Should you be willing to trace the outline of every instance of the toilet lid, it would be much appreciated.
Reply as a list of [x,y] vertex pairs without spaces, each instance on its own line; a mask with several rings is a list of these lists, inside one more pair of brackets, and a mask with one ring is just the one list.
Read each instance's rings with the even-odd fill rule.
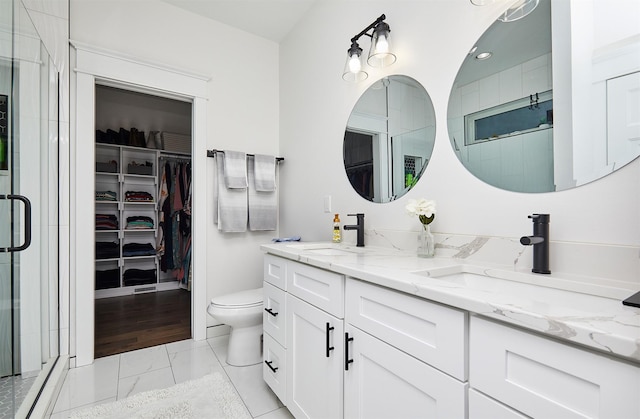
[[252,289],[216,297],[211,300],[211,304],[218,306],[255,306],[263,304],[263,287],[260,288]]

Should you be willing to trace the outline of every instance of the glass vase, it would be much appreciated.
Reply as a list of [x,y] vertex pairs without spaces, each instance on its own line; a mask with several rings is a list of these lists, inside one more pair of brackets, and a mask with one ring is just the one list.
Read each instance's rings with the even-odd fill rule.
[[418,234],[418,238],[417,255],[419,257],[430,258],[434,256],[435,250],[435,243],[433,234],[431,233],[429,224],[424,224]]

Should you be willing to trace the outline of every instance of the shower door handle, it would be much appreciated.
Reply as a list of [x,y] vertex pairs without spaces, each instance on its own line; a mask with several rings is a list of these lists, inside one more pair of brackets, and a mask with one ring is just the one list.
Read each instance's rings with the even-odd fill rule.
[[31,242],[31,204],[28,198],[21,195],[0,195],[0,199],[15,200],[22,201],[25,207],[24,239],[24,243],[22,245],[15,247],[13,246],[5,248],[0,248],[0,252],[16,252],[21,251],[26,249],[30,246]]

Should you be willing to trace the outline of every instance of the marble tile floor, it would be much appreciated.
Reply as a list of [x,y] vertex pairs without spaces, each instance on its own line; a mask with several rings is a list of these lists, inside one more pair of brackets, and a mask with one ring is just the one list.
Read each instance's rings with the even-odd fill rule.
[[292,419],[293,417],[263,381],[261,364],[244,367],[234,367],[226,363],[228,335],[197,342],[192,340],[186,340],[97,359],[92,365],[69,369],[50,419],[68,418],[73,411],[98,404],[115,401],[137,393],[153,389],[164,388],[217,371],[227,376],[236,389],[253,418],[268,419]]

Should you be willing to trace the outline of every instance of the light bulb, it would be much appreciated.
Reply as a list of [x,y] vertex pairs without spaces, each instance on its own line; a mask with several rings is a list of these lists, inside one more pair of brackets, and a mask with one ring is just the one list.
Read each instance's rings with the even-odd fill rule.
[[388,53],[389,51],[389,44],[385,35],[381,34],[380,34],[377,39],[375,51],[377,52],[375,53]]
[[350,56],[349,63],[349,71],[353,73],[359,73],[361,69],[361,64],[360,57],[356,54],[354,54]]

